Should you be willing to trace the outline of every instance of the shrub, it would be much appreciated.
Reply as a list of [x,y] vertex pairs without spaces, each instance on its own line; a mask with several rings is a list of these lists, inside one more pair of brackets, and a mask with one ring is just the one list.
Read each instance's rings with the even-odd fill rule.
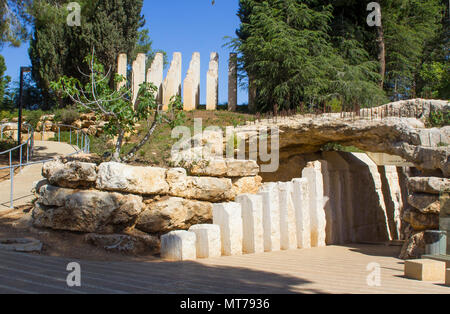
[[79,119],[80,115],[80,113],[76,110],[72,108],[65,108],[63,109],[58,109],[55,113],[55,120],[60,122],[63,124],[70,125],[74,122]]
[[439,128],[450,125],[450,112],[431,112],[431,113],[428,119],[427,124],[428,127],[437,127]]

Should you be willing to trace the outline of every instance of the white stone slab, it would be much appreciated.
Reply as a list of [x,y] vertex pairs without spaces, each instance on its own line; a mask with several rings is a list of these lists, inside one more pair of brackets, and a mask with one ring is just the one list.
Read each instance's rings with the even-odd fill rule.
[[297,238],[296,225],[295,210],[292,198],[292,182],[279,182],[278,185],[279,194],[280,222],[280,245],[282,250],[288,250],[297,248]]
[[264,243],[264,250],[267,252],[276,251],[280,251],[280,223],[279,202],[278,189],[271,189],[266,185],[263,189],[259,194],[262,198],[263,206],[263,221]]
[[311,228],[309,194],[308,183],[307,179],[304,178],[292,179],[293,191],[292,195],[293,199],[296,216],[297,244],[299,248],[311,248]]
[[219,56],[217,52],[213,52],[210,56],[209,69],[207,73],[207,84],[206,107],[207,110],[216,110],[218,102],[218,78],[219,60]]
[[191,60],[190,64],[183,86],[184,86],[183,91],[183,103],[185,111],[195,110],[199,104],[200,94],[200,52],[194,52]]
[[242,214],[241,205],[234,202],[213,204],[213,223],[220,226],[221,233],[222,255],[229,256],[242,254],[243,235]]
[[173,231],[167,234],[166,234],[161,237],[161,258],[167,260],[174,261],[195,260],[197,255],[196,248],[196,235],[194,232],[182,231]]
[[318,160],[314,162],[308,163],[307,167],[302,171],[302,176],[308,180],[311,224],[311,247],[321,247],[326,246],[326,217],[324,207],[324,200],[323,179],[321,171],[321,164]]
[[197,249],[197,258],[204,258],[221,257],[221,237],[220,226],[211,224],[200,224],[198,225],[194,225],[190,227],[189,231],[195,233],[197,241],[196,245]]
[[135,104],[137,100],[140,87],[141,84],[145,82],[146,76],[145,70],[146,66],[146,55],[140,52],[137,56],[136,60],[133,62],[132,67],[132,101],[133,105]]
[[154,95],[156,99],[158,104],[162,103],[162,85],[163,81],[164,61],[164,57],[162,53],[156,53],[156,54],[149,69],[148,68],[147,77],[147,83],[151,83],[157,87],[157,90]]
[[182,80],[181,76],[182,66],[182,56],[180,52],[175,52],[165,79],[163,83],[163,110],[168,110],[168,107],[173,96],[181,95],[181,86]]
[[117,84],[117,90],[119,90],[124,86],[126,86],[127,80],[126,82],[127,76],[127,54],[121,53],[123,54],[119,54],[117,64],[117,74],[125,78],[124,79],[124,80],[118,83]]
[[263,220],[263,213],[262,196],[258,195],[250,194],[243,194],[236,197],[236,202],[241,204],[242,209],[243,231],[243,252],[248,254],[257,253],[264,253],[264,243]]

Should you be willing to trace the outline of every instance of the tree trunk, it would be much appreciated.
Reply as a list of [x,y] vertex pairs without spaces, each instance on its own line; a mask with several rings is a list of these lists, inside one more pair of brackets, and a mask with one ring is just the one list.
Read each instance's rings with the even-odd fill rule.
[[156,119],[154,120],[149,130],[142,140],[135,146],[131,149],[129,153],[123,159],[123,161],[127,161],[133,157],[148,141],[156,128],[158,123],[157,124]]
[[380,24],[381,25],[376,27],[377,31],[377,41],[376,39],[378,46],[378,59],[380,63],[380,72],[379,72],[381,77],[380,86],[383,90],[384,84],[386,68],[386,55],[385,46],[384,35],[383,26],[384,25]]

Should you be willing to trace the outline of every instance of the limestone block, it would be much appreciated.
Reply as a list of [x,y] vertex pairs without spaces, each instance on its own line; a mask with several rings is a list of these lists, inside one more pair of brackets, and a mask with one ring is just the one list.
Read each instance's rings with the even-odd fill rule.
[[308,183],[307,179],[302,178],[298,179],[292,179],[293,191],[292,195],[293,199],[296,217],[297,235],[297,240],[298,248],[311,248],[311,227],[310,212],[309,207],[310,205],[309,200],[309,196]]
[[408,196],[408,203],[419,211],[424,214],[438,214],[440,213],[440,209],[441,203],[440,205],[439,195],[414,193]]
[[186,77],[184,81],[183,96],[183,102],[185,111],[195,110],[199,104],[200,94],[200,52],[194,52],[192,57]]
[[183,229],[184,231],[194,224],[207,223],[212,220],[212,204],[208,202],[189,200],[177,197],[164,197],[159,201],[153,202],[147,205],[145,209],[140,215],[136,222],[136,228],[144,232],[162,234],[170,231]]
[[446,276],[445,285],[450,287],[450,269],[447,269],[446,272]]
[[182,56],[180,52],[175,52],[169,69],[166,77],[163,83],[163,110],[167,110],[171,100],[173,96],[181,95],[181,86],[182,80],[181,76],[182,66]]
[[450,179],[446,178],[430,177],[412,177],[408,179],[408,186],[410,191],[418,193],[424,193],[435,194],[439,195],[440,192],[446,189],[450,188]]
[[194,232],[182,231],[173,231],[161,237],[161,258],[167,260],[171,261],[175,261],[196,260],[196,235]]
[[88,232],[109,233],[122,230],[133,225],[143,208],[142,197],[134,195],[126,195],[118,193],[104,192],[93,190],[76,190],[56,187],[49,185],[39,188],[39,197],[33,210],[33,225],[37,227],[80,232]]
[[263,215],[262,196],[258,195],[247,194],[243,194],[236,197],[236,202],[240,204],[242,209],[243,233],[243,252],[248,254],[257,253],[264,253]]
[[166,169],[154,167],[136,167],[114,162],[107,162],[99,165],[98,170],[98,175],[96,185],[98,189],[102,190],[115,191],[147,195],[160,194],[165,194],[169,192],[169,186],[166,181]]
[[69,188],[88,188],[94,186],[97,178],[97,166],[92,163],[80,162],[76,161],[72,162],[64,163],[59,159],[44,164],[42,170],[42,176],[48,179],[49,182],[53,185]]
[[441,282],[441,283],[445,282],[446,268],[446,263],[429,259],[424,259],[420,260],[409,260],[405,261],[404,267],[405,277],[422,281]]
[[263,207],[263,221],[264,243],[264,250],[267,252],[280,250],[280,224],[279,201],[279,196],[276,190],[270,189],[266,187],[264,191],[263,191],[258,194],[262,197]]
[[157,87],[157,91],[155,93],[155,97],[156,99],[158,104],[162,103],[162,85],[163,81],[164,61],[164,57],[162,53],[156,53],[156,54],[152,63],[147,73],[147,83],[151,83]]
[[133,105],[135,104],[138,97],[139,89],[140,89],[140,85],[145,82],[146,76],[145,70],[146,66],[146,55],[140,52],[137,56],[136,60],[133,62],[132,67],[132,101]]
[[126,85],[127,71],[127,54],[126,54],[122,53],[124,54],[119,54],[117,64],[117,73],[125,79],[117,84],[117,90],[118,90],[124,86]]
[[297,248],[297,234],[296,227],[295,210],[292,198],[292,190],[293,190],[291,182],[278,182],[279,197],[280,219],[280,233],[281,249],[284,250],[294,249]]
[[243,242],[243,234],[242,211],[240,204],[234,202],[213,204],[213,223],[220,226],[221,234],[222,255],[229,256],[242,254]]
[[250,194],[257,194],[262,184],[262,178],[259,176],[253,176],[255,177],[251,177],[233,178],[232,181],[233,186],[232,191],[233,195]]
[[254,176],[258,175],[259,171],[259,167],[256,161],[252,160],[227,159],[226,160],[227,171],[226,176],[229,177],[237,177]]
[[188,231],[196,233],[196,238],[197,258],[206,258],[221,257],[221,243],[220,226],[211,224],[201,224],[192,226]]
[[208,110],[216,110],[218,102],[218,79],[219,61],[219,57],[218,53],[214,52],[210,55],[209,69],[207,73],[207,86],[206,109]]
[[229,58],[228,84],[228,110],[231,111],[236,111],[237,107],[237,54],[235,53],[230,53]]
[[323,191],[323,179],[321,171],[321,163],[317,161],[309,163],[302,173],[302,176],[307,179],[309,188],[310,211],[311,223],[311,247],[322,247],[326,245],[325,241],[326,239],[326,217],[324,208]]

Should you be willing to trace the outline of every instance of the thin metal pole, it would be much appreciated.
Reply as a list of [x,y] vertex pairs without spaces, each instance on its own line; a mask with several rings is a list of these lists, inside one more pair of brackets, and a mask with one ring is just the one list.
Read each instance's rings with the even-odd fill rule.
[[14,184],[13,179],[14,181],[14,170],[12,166],[12,151],[10,151],[9,154],[10,172],[10,208],[12,209],[14,208],[13,203]]

